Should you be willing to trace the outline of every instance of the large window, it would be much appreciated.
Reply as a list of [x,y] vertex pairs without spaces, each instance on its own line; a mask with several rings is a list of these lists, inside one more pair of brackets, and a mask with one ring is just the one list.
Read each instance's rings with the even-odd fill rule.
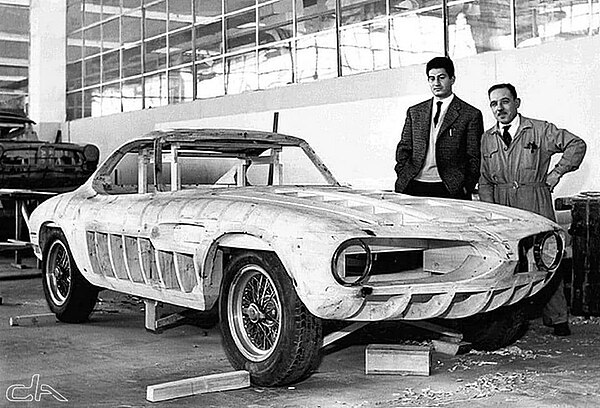
[[[530,46],[582,36],[598,35],[600,24],[600,0],[266,0],[69,0],[67,4],[67,119],[142,109],[305,82],[423,63],[435,56],[446,55],[456,59],[486,52]],[[5,49],[12,54],[22,54],[28,48],[21,43]]]

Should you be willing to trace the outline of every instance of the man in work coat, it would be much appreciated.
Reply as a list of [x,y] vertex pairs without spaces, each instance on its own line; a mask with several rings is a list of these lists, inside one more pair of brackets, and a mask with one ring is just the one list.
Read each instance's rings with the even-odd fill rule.
[[455,81],[455,73],[452,61],[446,57],[436,57],[426,64],[426,71],[433,98],[425,101],[409,108],[407,114],[401,138],[396,151],[396,167],[397,178],[394,191],[413,195],[465,199],[470,199],[479,177],[480,165],[480,139],[483,132],[483,121],[482,114],[479,110],[463,101],[453,94],[452,87]]
[[[481,141],[481,176],[479,182],[479,195],[481,200],[531,211],[555,221],[551,192],[565,173],[576,170],[582,161],[586,151],[586,145],[583,140],[566,130],[557,128],[554,124],[545,121],[527,118],[518,113],[520,102],[515,87],[510,84],[498,84],[491,87],[488,92],[490,107],[498,123],[484,134]],[[556,289],[543,310],[543,320],[546,325],[553,326],[555,335],[569,335],[567,307],[562,280],[559,276]],[[548,173],[551,156],[556,153],[562,153],[562,157],[553,169]]]

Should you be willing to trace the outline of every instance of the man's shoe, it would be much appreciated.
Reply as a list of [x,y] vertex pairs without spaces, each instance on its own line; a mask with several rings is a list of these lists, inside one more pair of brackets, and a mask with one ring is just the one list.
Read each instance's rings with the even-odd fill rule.
[[553,325],[554,329],[554,335],[559,336],[567,336],[571,335],[571,330],[570,332],[569,324],[566,322],[562,323],[561,323]]

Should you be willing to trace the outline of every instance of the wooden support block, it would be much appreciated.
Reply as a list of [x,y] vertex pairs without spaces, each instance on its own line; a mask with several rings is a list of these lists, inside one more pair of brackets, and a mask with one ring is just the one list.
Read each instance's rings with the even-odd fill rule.
[[456,337],[443,336],[438,339],[433,339],[432,342],[433,347],[436,352],[453,356],[464,353],[470,350],[471,346],[471,343],[454,338]]
[[156,320],[155,323],[155,327],[157,331],[161,330],[161,329],[176,325],[186,319],[186,316],[183,315],[178,313],[174,313]]
[[147,386],[147,392],[146,399],[151,402],[161,401],[205,393],[238,389],[245,388],[250,386],[250,379],[249,372],[244,370],[233,372],[209,375],[180,380],[155,385]]
[[340,330],[331,333],[324,337],[322,348],[346,336],[363,327],[370,322],[356,322],[347,326]]
[[57,320],[55,314],[51,313],[46,314],[41,314],[29,315],[10,317],[9,324],[11,326],[29,326],[50,323],[55,323]]
[[459,332],[450,329],[427,321],[415,321],[403,320],[402,323],[414,326],[423,329],[438,333],[444,336],[457,338],[461,341],[463,338],[463,334]]
[[365,357],[365,374],[399,374],[429,376],[431,369],[431,351],[429,347],[409,345],[381,344],[372,344],[367,346]]
[[156,325],[157,315],[157,310],[158,302],[154,300],[144,299],[145,309],[145,328],[150,331],[155,332],[157,329]]

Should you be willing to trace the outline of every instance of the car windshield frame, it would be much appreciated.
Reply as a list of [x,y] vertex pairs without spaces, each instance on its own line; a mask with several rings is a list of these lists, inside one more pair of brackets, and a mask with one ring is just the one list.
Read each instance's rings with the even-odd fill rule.
[[[99,168],[93,177],[92,188],[97,192],[103,194],[143,194],[153,192],[178,191],[184,188],[181,179],[181,161],[191,157],[235,161],[235,165],[231,166],[217,181],[192,186],[196,188],[244,187],[254,185],[248,170],[267,164],[268,172],[266,180],[261,186],[306,185],[341,186],[336,179],[310,146],[302,139],[277,133],[226,129],[179,129],[168,131],[155,131],[143,138],[131,141],[118,148]],[[283,183],[283,165],[279,159],[283,148],[298,148],[324,183]],[[127,155],[136,155],[137,167],[136,175],[137,183],[128,189],[119,189],[113,172]]]

